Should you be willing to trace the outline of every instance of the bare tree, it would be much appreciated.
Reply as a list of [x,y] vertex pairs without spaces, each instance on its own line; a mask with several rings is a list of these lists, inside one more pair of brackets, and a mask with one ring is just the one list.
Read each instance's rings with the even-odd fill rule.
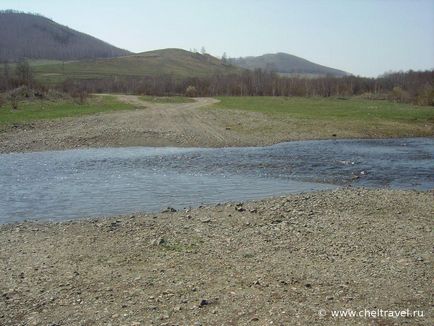
[[17,94],[13,92],[10,96],[10,100],[11,104],[13,110],[17,110],[18,108],[18,98]]
[[9,70],[9,66],[7,62],[4,62],[3,65],[3,71],[2,75],[0,72],[0,90],[3,89],[9,89],[10,77]]
[[33,80],[33,74],[29,64],[26,60],[22,60],[16,65],[15,72],[19,83],[26,85],[31,85]]
[[223,64],[227,64],[229,63],[228,61],[228,57],[225,51],[222,56],[221,60]]

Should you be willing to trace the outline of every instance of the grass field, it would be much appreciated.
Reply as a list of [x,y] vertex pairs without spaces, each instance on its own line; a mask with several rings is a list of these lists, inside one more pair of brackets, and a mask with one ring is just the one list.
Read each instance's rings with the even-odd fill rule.
[[416,122],[414,123],[434,122],[434,107],[423,107],[385,101],[379,101],[355,99],[344,100],[327,98],[275,97],[219,97],[220,102],[214,105],[216,107],[261,112],[271,114],[280,114],[300,119],[331,120],[340,120],[338,121],[353,120],[370,121],[374,120]]
[[269,120],[277,123],[260,124],[247,126],[243,125],[230,126],[235,130],[247,133],[255,133],[263,131],[265,136],[275,134],[277,126],[286,126],[293,136],[298,133],[305,138],[316,138],[329,137],[337,133],[339,137],[397,137],[420,136],[433,136],[434,124],[434,107],[423,107],[385,101],[377,101],[352,98],[345,100],[333,98],[267,97],[219,97],[220,102],[213,106],[218,109],[234,109],[265,114]]
[[195,101],[191,98],[180,96],[161,97],[147,96],[141,96],[140,99],[144,101],[155,103],[169,104],[172,103],[191,103]]
[[114,96],[95,96],[86,100],[86,103],[82,104],[78,104],[72,101],[67,100],[53,101],[41,101],[37,100],[33,101],[24,101],[20,103],[17,110],[13,110],[9,104],[0,108],[0,124],[8,124],[32,121],[32,120],[51,119],[88,115],[103,112],[134,109],[133,105],[117,101]]

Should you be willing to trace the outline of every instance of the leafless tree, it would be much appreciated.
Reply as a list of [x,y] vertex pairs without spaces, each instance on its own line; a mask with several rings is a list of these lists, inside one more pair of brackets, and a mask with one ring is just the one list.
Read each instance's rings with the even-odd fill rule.
[[22,60],[16,65],[15,72],[18,82],[24,85],[30,86],[32,84],[33,80],[33,74],[31,68],[29,64],[26,60]]
[[225,51],[222,56],[221,60],[223,64],[227,64],[229,63],[228,61],[228,57]]

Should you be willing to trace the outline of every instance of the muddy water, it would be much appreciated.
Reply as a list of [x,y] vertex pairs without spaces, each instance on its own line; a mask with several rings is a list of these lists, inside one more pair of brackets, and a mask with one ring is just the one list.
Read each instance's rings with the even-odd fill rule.
[[158,211],[168,206],[179,208],[226,201],[239,201],[289,193],[328,189],[342,185],[412,189],[434,189],[434,139],[426,138],[375,140],[335,140],[290,142],[267,147],[210,149],[150,148],[139,147],[91,149],[11,154],[0,155],[0,224],[28,219],[48,219],[59,220],[95,216],[106,216],[144,211]]

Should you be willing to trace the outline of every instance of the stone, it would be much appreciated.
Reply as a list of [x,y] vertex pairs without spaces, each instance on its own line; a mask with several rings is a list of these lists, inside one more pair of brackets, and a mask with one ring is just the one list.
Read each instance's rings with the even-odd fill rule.
[[168,207],[160,212],[165,213],[173,213],[178,211],[174,208],[172,207]]

